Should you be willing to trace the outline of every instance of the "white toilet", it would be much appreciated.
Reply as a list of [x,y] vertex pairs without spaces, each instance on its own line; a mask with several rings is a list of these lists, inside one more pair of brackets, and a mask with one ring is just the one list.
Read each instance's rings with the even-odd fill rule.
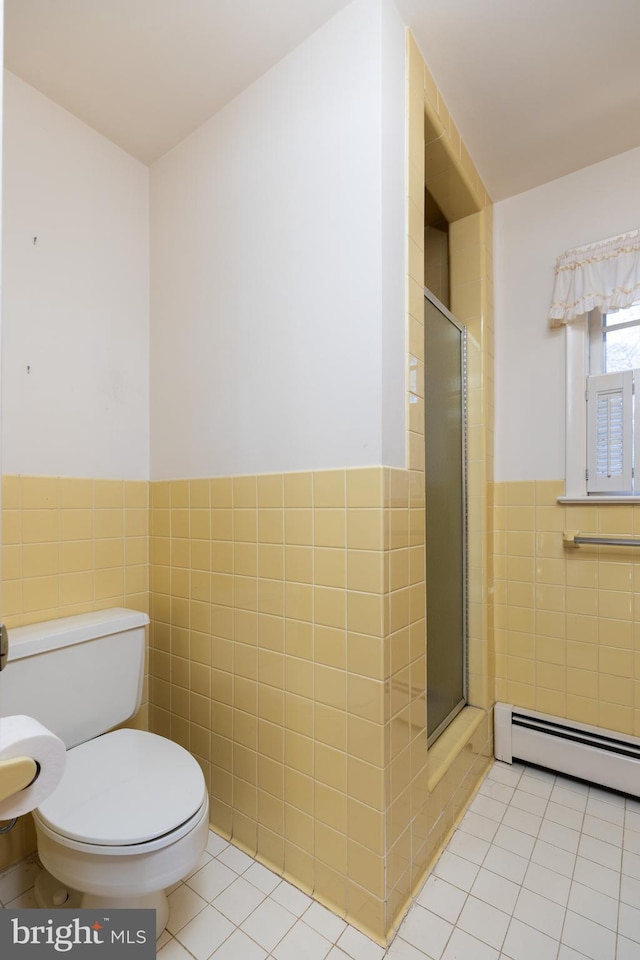
[[110,609],[14,629],[10,632],[8,665],[0,676],[0,715],[24,714],[34,717],[62,739],[67,747],[67,768],[60,784],[34,813],[39,855],[46,870],[36,883],[36,898],[40,906],[150,907],[156,909],[158,937],[167,923],[168,905],[165,890],[194,870],[206,846],[208,834],[208,797],[204,777],[196,760],[180,745],[146,731],[111,728],[133,716],[141,702],[147,615],[126,609]]

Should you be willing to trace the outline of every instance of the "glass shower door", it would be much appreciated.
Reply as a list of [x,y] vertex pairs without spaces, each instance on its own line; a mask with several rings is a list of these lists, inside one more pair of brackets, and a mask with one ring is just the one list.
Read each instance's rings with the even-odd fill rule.
[[450,313],[429,291],[425,291],[424,318],[425,344],[425,449],[426,521],[426,628],[427,668],[427,731],[429,744],[436,739],[466,702],[467,646],[466,544],[466,407],[465,330]]

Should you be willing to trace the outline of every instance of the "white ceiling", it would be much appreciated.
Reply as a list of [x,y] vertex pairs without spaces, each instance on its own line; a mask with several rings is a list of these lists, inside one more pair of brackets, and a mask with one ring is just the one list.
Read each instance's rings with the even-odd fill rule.
[[502,199],[640,145],[640,0],[396,0],[405,20],[412,25],[419,45],[493,200]]
[[[640,0],[395,0],[404,20],[410,25],[471,154],[493,198],[498,200],[640,145]],[[154,161],[241,91],[346,4],[344,0],[5,0],[5,63],[9,69],[147,164]]]
[[5,0],[5,66],[146,164],[152,163],[271,67],[344,6],[349,0]]

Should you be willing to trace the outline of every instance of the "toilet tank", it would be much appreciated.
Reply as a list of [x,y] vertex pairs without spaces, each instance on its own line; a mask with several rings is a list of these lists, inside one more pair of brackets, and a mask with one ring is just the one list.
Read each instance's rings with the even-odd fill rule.
[[17,714],[32,716],[61,738],[69,748],[103,733],[132,716],[140,706],[144,671],[146,614],[122,608],[112,608],[9,630],[9,656],[5,668],[0,674],[0,717]]

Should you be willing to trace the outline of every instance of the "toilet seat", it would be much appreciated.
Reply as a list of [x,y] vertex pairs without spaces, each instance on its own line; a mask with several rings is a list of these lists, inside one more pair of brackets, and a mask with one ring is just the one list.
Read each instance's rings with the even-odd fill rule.
[[204,776],[196,760],[178,744],[145,731],[120,729],[86,742],[68,751],[66,769],[61,783],[34,813],[38,827],[51,838],[66,846],[111,855],[139,854],[169,845],[190,831],[199,820],[208,800]]

